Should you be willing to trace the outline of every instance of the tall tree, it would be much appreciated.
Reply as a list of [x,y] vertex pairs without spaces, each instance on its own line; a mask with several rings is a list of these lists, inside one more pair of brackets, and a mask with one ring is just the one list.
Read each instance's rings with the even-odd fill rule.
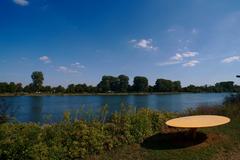
[[105,76],[105,74],[102,78],[101,82],[97,85],[98,91],[101,92],[107,92],[111,90],[110,81],[110,76]]
[[79,84],[75,85],[75,91],[76,93],[80,93],[84,92],[84,89],[82,84]]
[[70,86],[69,84],[66,90],[67,93],[75,93],[76,92],[75,87],[75,85],[74,84],[70,84]]
[[58,93],[64,93],[65,92],[65,88],[63,86],[59,85],[59,86],[53,88],[53,92]]
[[174,81],[172,84],[173,90],[171,91],[177,91],[177,92],[181,91],[181,82],[179,81]]
[[99,91],[102,92],[107,92],[111,91],[118,92],[119,88],[119,84],[120,82],[118,77],[110,76],[105,76],[107,75],[103,76],[101,81],[98,85],[98,87],[97,85]]
[[171,80],[161,79],[157,79],[155,83],[155,86],[154,87],[156,92],[168,92],[172,91],[173,85],[172,86],[172,81]]
[[32,82],[33,86],[33,90],[36,92],[39,92],[42,87],[42,86],[44,79],[43,73],[39,71],[34,71],[36,72],[33,72],[31,76],[33,83]]
[[109,80],[110,82],[110,90],[115,92],[119,92],[120,81],[118,77],[115,77],[111,76]]
[[179,81],[173,81],[165,79],[157,79],[155,83],[154,90],[157,92],[167,92],[176,91],[180,91],[181,89],[181,82]]
[[120,82],[119,83],[119,92],[127,92],[128,90],[129,81],[129,77],[125,75],[119,75],[118,77]]
[[17,87],[15,83],[14,82],[10,82],[8,86],[8,92],[11,93],[16,93],[17,89]]
[[136,76],[135,78],[134,76],[134,82],[133,87],[134,91],[139,92],[147,92],[148,90],[148,79],[145,77],[140,76]]
[[215,84],[216,90],[219,92],[225,92],[234,91],[234,82],[232,81],[226,81],[224,82],[220,82]]
[[16,92],[22,92],[23,90],[22,83],[17,83],[16,86]]
[[5,82],[1,82],[0,85],[0,93],[4,93],[8,92],[8,83]]
[[52,91],[52,87],[50,86],[43,86],[41,90],[43,92],[51,93]]

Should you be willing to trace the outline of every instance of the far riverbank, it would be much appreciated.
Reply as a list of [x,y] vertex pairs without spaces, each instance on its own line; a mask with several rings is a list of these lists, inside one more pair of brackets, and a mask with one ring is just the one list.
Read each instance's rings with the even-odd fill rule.
[[21,96],[124,96],[133,95],[137,96],[146,95],[160,95],[177,94],[184,94],[205,93],[230,93],[228,92],[143,92],[139,93],[2,93],[1,92],[0,97],[4,97]]

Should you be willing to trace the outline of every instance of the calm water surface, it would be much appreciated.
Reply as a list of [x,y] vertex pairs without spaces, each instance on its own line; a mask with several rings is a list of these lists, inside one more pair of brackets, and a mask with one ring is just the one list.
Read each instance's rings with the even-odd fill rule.
[[94,113],[98,113],[102,105],[108,104],[109,108],[109,112],[113,112],[118,110],[121,103],[128,105],[131,105],[137,108],[146,107],[162,111],[169,111],[180,112],[185,110],[186,108],[193,107],[193,108],[203,104],[221,104],[226,96],[230,93],[193,93],[187,94],[183,93],[181,94],[152,95],[136,96],[132,95],[124,96],[38,96],[28,96],[6,97],[0,97],[0,99],[5,99],[7,105],[13,108],[18,108],[15,112],[15,116],[18,121],[25,122],[43,122],[49,119],[54,122],[61,120],[65,111],[69,111],[75,114],[77,110],[81,108],[86,111]]

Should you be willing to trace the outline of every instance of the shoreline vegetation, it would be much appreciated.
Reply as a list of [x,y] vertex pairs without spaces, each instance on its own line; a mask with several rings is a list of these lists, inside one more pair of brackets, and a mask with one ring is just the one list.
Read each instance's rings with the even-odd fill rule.
[[190,85],[182,88],[180,81],[174,81],[166,79],[159,78],[156,80],[154,85],[150,85],[148,81],[147,77],[141,76],[136,76],[135,75],[132,86],[129,82],[129,77],[125,75],[120,75],[116,77],[112,76],[108,76],[104,75],[99,83],[95,86],[84,84],[70,84],[66,87],[59,85],[55,87],[47,85],[45,86],[43,85],[44,77],[43,73],[40,71],[34,71],[31,76],[33,82],[23,87],[22,83],[9,82],[11,83],[4,82],[0,82],[0,96],[16,96],[21,95],[36,96],[47,95],[45,96],[56,95],[117,95],[136,95],[159,94],[182,93],[210,93],[233,92],[240,92],[240,86],[236,85],[233,81],[229,81],[219,82],[214,85],[208,85],[200,86]]
[[[41,124],[33,123],[3,122],[0,126],[0,159],[87,159],[91,160],[115,158],[120,159],[141,159],[154,159],[162,157],[162,159],[194,159],[196,155],[202,159],[208,159],[217,156],[222,157],[223,149],[226,157],[233,152],[235,147],[240,147],[239,123],[240,111],[240,94],[227,97],[222,105],[214,106],[200,106],[195,109],[187,109],[184,113],[162,112],[144,108],[137,110],[131,107],[126,106],[122,106],[120,111],[113,113],[108,117],[108,109],[105,105],[101,110],[98,117],[89,121],[82,119],[73,119],[72,115],[68,112],[64,112],[64,119],[58,123]],[[176,150],[171,150],[173,144],[166,137],[171,138],[171,135],[175,136],[175,133],[180,133],[180,137],[186,135],[185,129],[177,129],[166,127],[165,122],[170,119],[181,116],[194,115],[196,114],[214,114],[227,116],[231,118],[231,123],[223,126],[207,129],[200,130],[199,134],[205,136],[205,140],[190,140],[193,143],[187,148],[183,147]],[[187,145],[189,145],[189,140],[184,138],[181,144],[188,140]],[[135,156],[129,156],[129,153],[133,154]],[[164,141],[160,140],[162,136]],[[163,150],[160,148],[168,148]],[[160,147],[158,150],[156,147]]]
[[[180,94],[186,94],[191,93],[195,94],[200,93],[231,93],[229,92],[146,92],[144,93],[0,93],[0,97],[6,97],[23,96],[130,96],[128,95],[136,96],[153,95],[163,95]],[[233,93],[238,93],[236,92],[230,92]]]

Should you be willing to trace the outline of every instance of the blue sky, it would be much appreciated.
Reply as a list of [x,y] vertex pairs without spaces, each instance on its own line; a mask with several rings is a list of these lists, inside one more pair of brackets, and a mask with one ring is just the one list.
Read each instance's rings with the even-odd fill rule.
[[154,84],[157,78],[163,78],[181,81],[183,86],[191,84],[200,85],[213,84],[219,81],[231,80],[239,84],[239,80],[234,77],[240,72],[240,1],[218,0],[145,0],[56,0],[0,0],[0,81],[30,83],[32,71],[38,70],[43,71],[45,78],[45,84],[56,85],[60,84],[65,86],[70,83],[85,83],[95,85],[100,81],[102,75],[114,75],[125,74],[129,76],[131,82],[134,76],[144,76],[148,77],[150,84]]

